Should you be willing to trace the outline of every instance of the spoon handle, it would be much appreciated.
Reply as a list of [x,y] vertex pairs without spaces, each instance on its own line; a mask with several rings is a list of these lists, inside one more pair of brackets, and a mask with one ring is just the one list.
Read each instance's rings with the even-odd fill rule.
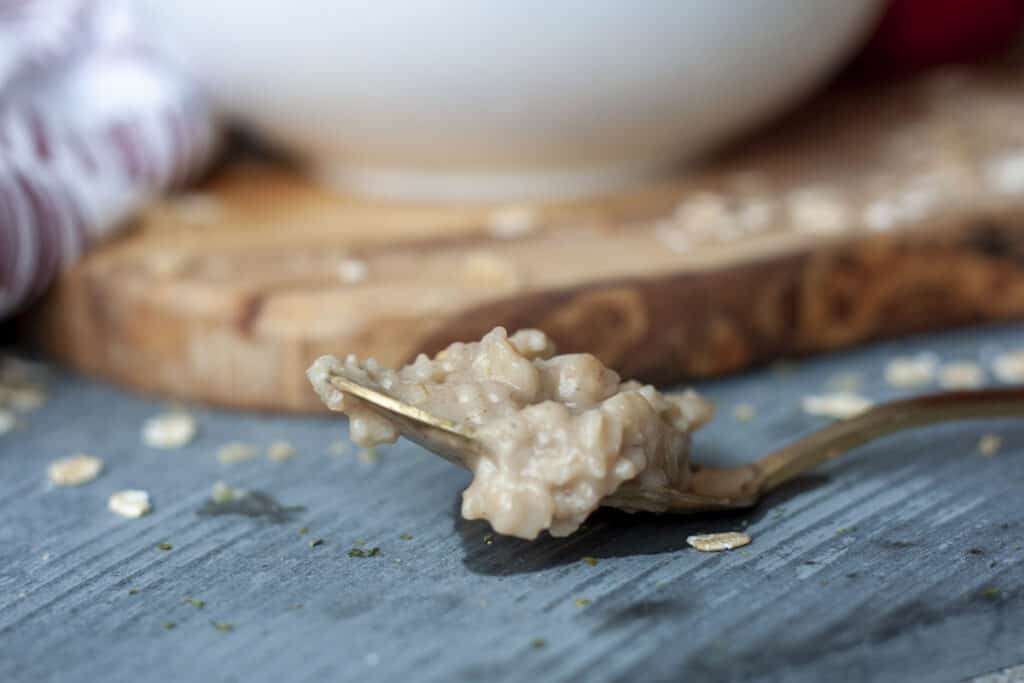
[[757,460],[752,464],[756,475],[748,485],[751,493],[764,494],[823,463],[831,460],[856,447],[898,431],[940,422],[969,419],[988,418],[1024,417],[1024,388],[939,393],[880,404],[859,415],[838,421],[824,428],[811,433]]

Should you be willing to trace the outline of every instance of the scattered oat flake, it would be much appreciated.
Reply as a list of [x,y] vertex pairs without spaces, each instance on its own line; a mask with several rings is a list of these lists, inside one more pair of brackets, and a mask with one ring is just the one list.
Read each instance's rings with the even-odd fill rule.
[[591,605],[591,600],[587,598],[575,598],[575,604],[580,607],[585,607]]
[[145,445],[153,448],[164,449],[173,449],[180,448],[191,442],[196,433],[196,423],[193,417],[185,413],[174,412],[157,415],[146,420],[142,429],[142,439]]
[[151,511],[152,508],[148,492],[141,490],[134,490],[130,489],[116,492],[109,497],[108,504],[108,508],[113,512],[127,518],[139,518]]
[[231,502],[248,494],[248,490],[234,488],[222,481],[216,481],[211,488],[211,500],[216,504],[223,504]]
[[717,552],[735,549],[749,544],[752,539],[748,534],[736,532],[718,533],[687,536],[686,542],[692,547],[703,552]]
[[833,234],[843,231],[849,222],[847,206],[837,192],[824,188],[804,188],[792,192],[786,199],[787,210],[794,228],[801,232],[817,234]]
[[922,353],[914,356],[898,357],[891,359],[885,367],[884,376],[886,382],[891,386],[898,388],[911,388],[923,386],[932,382],[938,365],[938,359],[934,354]]
[[220,448],[216,456],[220,462],[226,464],[231,464],[254,458],[258,455],[258,449],[253,445],[241,442],[229,442]]
[[587,564],[591,566],[596,566],[599,562],[597,558],[590,556],[585,556],[580,559],[580,561]]
[[1024,349],[1017,349],[1001,353],[994,358],[992,362],[992,372],[999,381],[1005,383],[1020,383],[1024,382]]
[[746,403],[739,403],[734,406],[733,413],[735,419],[741,422],[747,422],[753,419],[756,414],[756,410],[753,405]]
[[218,630],[224,632],[229,632],[234,630],[234,625],[230,623],[226,622],[218,622],[214,621],[216,622],[211,622],[214,627]]
[[6,410],[0,409],[0,435],[6,434],[14,429],[17,423],[17,421],[13,413]]
[[843,419],[852,417],[860,414],[871,408],[873,402],[859,395],[845,392],[838,392],[833,394],[819,395],[809,395],[804,397],[802,403],[804,412],[811,415],[829,417],[836,419]]
[[157,549],[164,551],[169,551],[173,549],[173,545],[169,543],[163,542],[157,545]]
[[190,605],[197,608],[197,609],[201,609],[205,607],[205,601],[200,599],[196,599],[191,597],[183,598],[182,602]]
[[409,540],[413,539],[413,535],[411,534],[406,532],[401,534],[400,537],[403,540]]
[[340,261],[336,268],[336,275],[343,283],[350,284],[356,284],[367,280],[369,273],[369,268],[366,262],[358,259],[347,258]]
[[374,557],[380,554],[380,547],[374,547],[368,550],[360,547],[354,547],[347,552],[349,557],[359,558]]
[[488,232],[493,236],[499,239],[513,239],[533,232],[538,227],[538,218],[536,210],[528,206],[510,206],[495,210],[488,216],[487,223]]
[[309,542],[309,546],[312,548],[318,547],[324,543],[323,539],[318,538],[310,541]]
[[272,460],[277,461],[282,461],[291,458],[296,452],[294,447],[288,441],[275,441],[268,446],[267,453],[268,457]]
[[977,448],[982,455],[990,457],[995,455],[999,451],[1002,446],[1004,440],[998,435],[990,433],[982,436],[978,441]]
[[47,471],[48,477],[51,482],[59,486],[78,486],[92,481],[99,475],[103,468],[103,461],[98,457],[81,453],[77,453],[71,456],[57,460],[50,464]]
[[938,382],[941,387],[947,389],[972,389],[980,387],[984,384],[985,380],[984,370],[977,363],[964,361],[948,363],[942,366],[939,371]]

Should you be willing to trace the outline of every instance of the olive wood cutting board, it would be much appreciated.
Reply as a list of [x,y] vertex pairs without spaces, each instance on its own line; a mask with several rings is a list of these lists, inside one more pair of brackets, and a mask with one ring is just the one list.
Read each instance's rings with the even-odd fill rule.
[[564,351],[589,351],[626,374],[662,384],[733,371],[770,359],[846,347],[869,339],[968,323],[1024,317],[1024,67],[1005,66],[949,71],[879,86],[845,85],[692,172],[595,200],[543,205],[433,206],[368,201],[332,193],[281,164],[236,161],[217,171],[202,187],[152,206],[137,226],[93,252],[62,276],[45,300],[21,322],[54,356],[87,373],[144,391],[247,408],[307,410],[320,408],[303,371],[318,354],[352,352],[394,365],[457,340],[475,339],[494,325],[543,328]]

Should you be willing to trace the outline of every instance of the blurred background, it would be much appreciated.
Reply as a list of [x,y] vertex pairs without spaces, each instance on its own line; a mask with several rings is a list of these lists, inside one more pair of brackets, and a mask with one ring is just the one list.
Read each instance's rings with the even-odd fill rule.
[[[874,337],[1016,315],[1024,304],[962,294],[987,287],[996,267],[978,269],[966,236],[939,229],[1012,210],[1024,188],[1024,129],[1019,88],[1022,4],[1014,0],[858,0],[843,2],[749,0],[740,4],[658,0],[638,10],[616,0],[517,3],[499,7],[468,0],[442,3],[266,2],[7,0],[0,12],[3,191],[0,315],[18,317],[16,334],[82,370],[143,390],[243,407],[314,409],[300,370],[318,353],[353,351],[391,364],[500,324],[543,327],[567,350],[589,349],[622,370],[661,383],[731,371],[780,356],[843,346]],[[834,249],[908,241],[898,266],[839,273]],[[925,253],[952,239],[963,263],[936,273]]]

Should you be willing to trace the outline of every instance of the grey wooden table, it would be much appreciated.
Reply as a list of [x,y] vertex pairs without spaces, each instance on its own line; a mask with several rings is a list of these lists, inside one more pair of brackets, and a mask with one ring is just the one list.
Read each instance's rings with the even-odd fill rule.
[[[872,445],[791,486],[749,513],[683,518],[600,512],[573,537],[525,542],[488,536],[487,526],[460,520],[457,505],[468,475],[406,442],[382,449],[375,464],[329,453],[328,445],[346,434],[341,420],[257,415],[196,409],[202,433],[185,449],[161,453],[141,445],[138,427],[162,404],[54,370],[48,403],[0,443],[0,681],[406,681],[827,680],[956,681],[1024,662],[1024,424],[1011,421],[947,425],[906,433]],[[881,381],[884,361],[897,354],[928,349],[947,359],[987,361],[1001,349],[1024,345],[1024,326],[1008,326],[910,339],[707,383],[701,387],[720,407],[719,417],[697,439],[698,458],[722,462],[748,459],[824,422],[801,413],[800,397],[820,390],[836,372],[862,373],[867,395],[880,399],[901,394]],[[267,493],[285,505],[304,506],[284,518],[197,514],[215,480]],[[47,462],[77,450],[103,456],[108,467],[99,479],[77,489],[51,489],[44,478]],[[284,463],[258,459],[225,466],[214,453],[231,439],[261,444],[287,439],[299,453]],[[727,553],[702,555],[684,543],[691,533],[744,528],[755,538],[750,547]],[[154,498],[154,513],[137,521],[107,512],[107,496],[120,488],[146,488]],[[978,455],[975,445],[983,432],[998,432],[1006,442],[995,458]],[[737,402],[753,404],[757,415],[746,423],[732,416]],[[381,549],[376,556],[349,557],[353,547]]]

